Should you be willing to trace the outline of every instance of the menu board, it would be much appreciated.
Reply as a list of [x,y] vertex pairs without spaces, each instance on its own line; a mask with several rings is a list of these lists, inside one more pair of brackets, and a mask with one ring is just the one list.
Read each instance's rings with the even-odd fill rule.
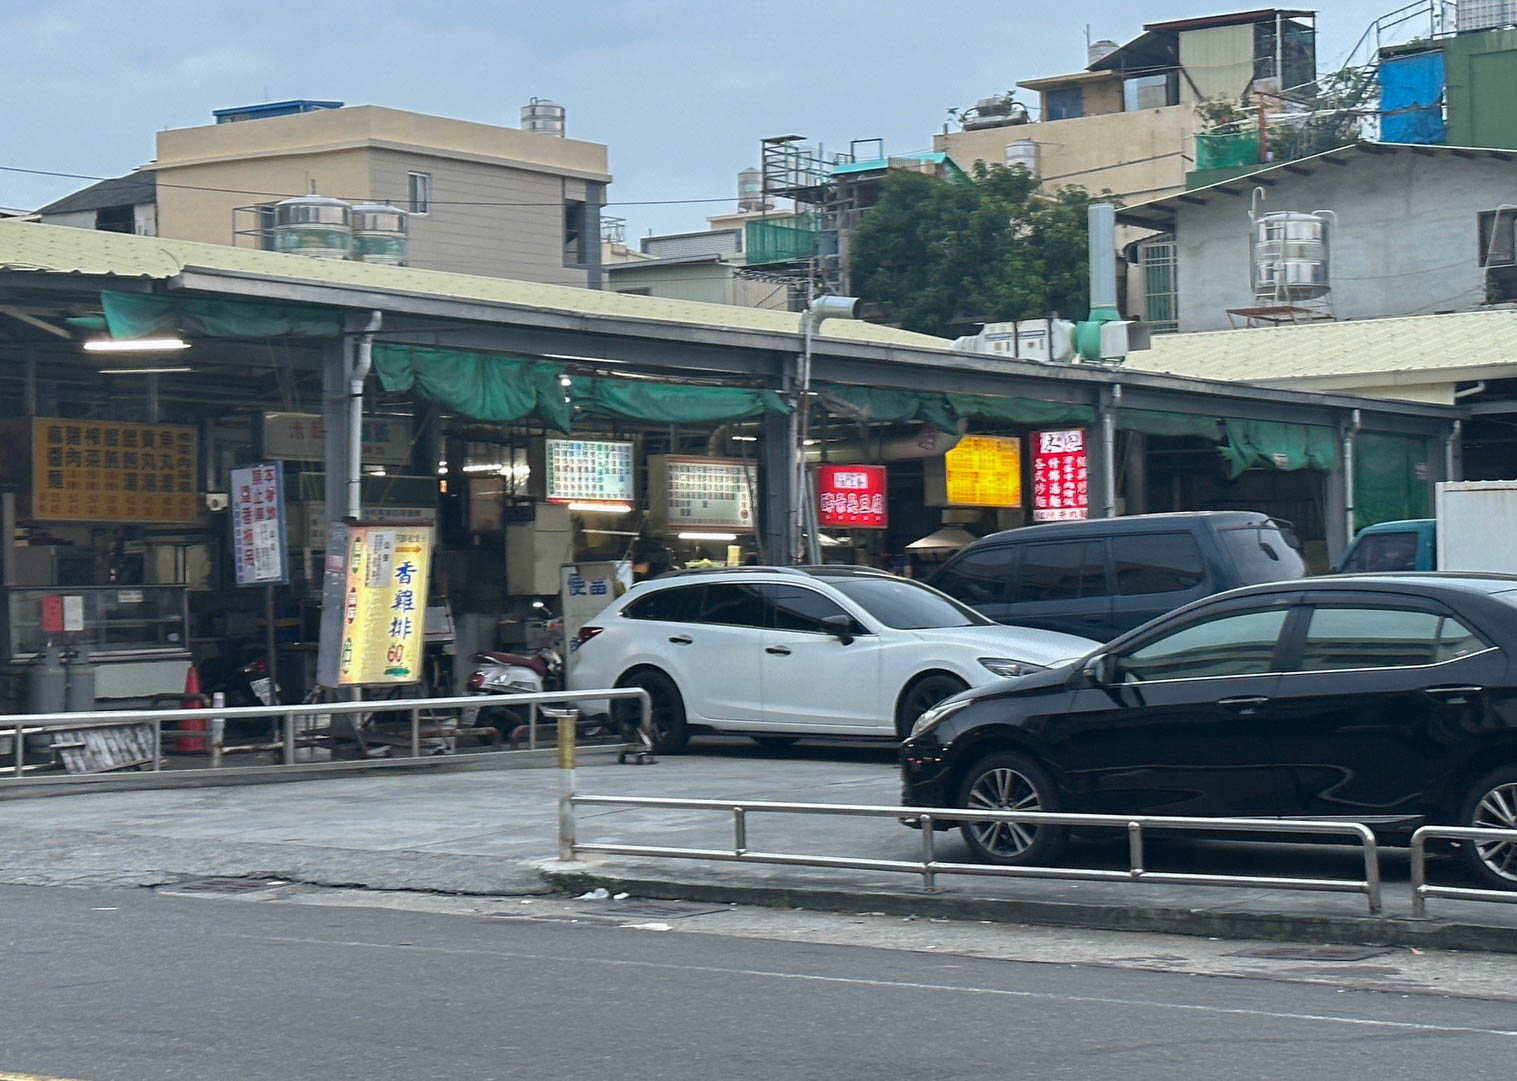
[[322,685],[335,686],[412,683],[421,679],[428,574],[433,536],[432,528],[334,524],[324,585],[318,676]]
[[825,465],[817,468],[816,475],[819,527],[881,529],[886,528],[886,470],[884,466],[864,465],[835,466]]
[[1036,432],[1032,434],[1034,452],[1033,467],[1034,502],[1033,521],[1055,521],[1088,518],[1088,480],[1085,430],[1080,429]]
[[1022,506],[1021,439],[1016,437],[965,435],[945,456],[946,502],[950,505],[1015,508]]
[[30,467],[25,482],[30,490],[30,518],[41,521],[131,522],[187,522],[197,519],[197,431],[191,426],[38,418],[19,422],[20,437],[6,453],[29,454]]
[[633,462],[633,446],[632,442],[547,439],[545,443],[546,500],[552,502],[589,501],[631,502],[635,496]]
[[715,529],[730,532],[754,529],[753,496],[757,490],[757,465],[742,460],[664,455],[649,457],[649,507],[652,527],[657,531],[676,532],[686,530]]
[[262,463],[231,470],[230,513],[236,581],[238,586],[277,584],[287,582],[286,512],[283,490],[282,469],[278,463]]

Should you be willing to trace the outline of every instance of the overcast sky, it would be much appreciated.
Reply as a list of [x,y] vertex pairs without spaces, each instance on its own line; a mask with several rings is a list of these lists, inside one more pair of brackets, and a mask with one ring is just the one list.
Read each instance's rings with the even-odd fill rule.
[[[613,201],[721,199],[713,204],[608,207],[628,220],[628,236],[704,228],[704,216],[735,206],[736,171],[757,161],[760,137],[793,133],[841,150],[853,139],[882,137],[891,154],[928,148],[951,106],[964,106],[1025,79],[1083,68],[1086,25],[1094,37],[1127,41],[1146,23],[1251,7],[1223,0],[831,0],[827,5],[793,0],[580,0],[576,3],[511,3],[504,0],[367,0],[362,5],[263,0],[0,0],[4,44],[0,80],[7,115],[0,140],[0,166],[115,176],[152,159],[155,130],[208,123],[215,108],[291,98],[337,99],[514,126],[528,97],[549,97],[567,106],[569,135],[609,145]],[[1399,4],[1394,0],[1336,0],[1319,8],[1319,65],[1340,61],[1372,19]],[[34,208],[85,185],[85,181],[0,171],[0,206]]]

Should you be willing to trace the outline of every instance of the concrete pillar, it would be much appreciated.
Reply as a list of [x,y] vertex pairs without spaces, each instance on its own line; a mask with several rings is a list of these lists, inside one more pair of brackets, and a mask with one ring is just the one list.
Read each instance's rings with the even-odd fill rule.
[[763,484],[763,494],[759,525],[763,559],[772,565],[787,565],[790,561],[790,522],[792,513],[791,494],[794,464],[791,453],[789,416],[765,414],[760,423],[759,457]]
[[22,347],[23,371],[23,416],[34,417],[38,415],[37,360],[35,345],[27,344]]
[[347,511],[346,473],[347,469],[349,412],[348,407],[348,382],[351,363],[352,339],[345,337],[323,344],[322,363],[322,417],[324,428],[325,520],[330,523],[344,520]]

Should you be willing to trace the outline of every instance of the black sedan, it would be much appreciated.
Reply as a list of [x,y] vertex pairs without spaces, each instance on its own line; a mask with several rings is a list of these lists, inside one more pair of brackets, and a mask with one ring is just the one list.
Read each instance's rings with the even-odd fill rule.
[[[907,805],[1216,817],[1277,817],[1362,822],[1393,843],[1426,822],[1517,829],[1517,576],[1406,574],[1303,580],[1248,587],[1196,602],[1124,635],[1080,662],[957,695],[922,714],[902,748],[903,800]],[[1068,833],[1061,827],[966,822],[962,832],[976,859],[1005,865],[1057,861]],[[1517,890],[1517,842],[1462,846],[1472,870],[1490,885]]]

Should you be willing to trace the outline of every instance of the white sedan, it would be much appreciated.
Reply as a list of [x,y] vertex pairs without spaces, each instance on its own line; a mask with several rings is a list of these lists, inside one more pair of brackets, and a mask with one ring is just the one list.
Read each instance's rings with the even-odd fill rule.
[[[693,729],[750,735],[762,743],[784,744],[803,736],[906,737],[917,717],[939,701],[968,688],[1013,678],[1083,656],[1099,648],[1096,642],[1063,633],[998,624],[936,590],[909,579],[853,566],[800,568],[739,568],[674,573],[637,585],[583,628],[571,646],[569,689],[640,686],[651,694],[658,749],[669,753],[683,747]],[[580,703],[589,716],[607,712],[607,701]]]

